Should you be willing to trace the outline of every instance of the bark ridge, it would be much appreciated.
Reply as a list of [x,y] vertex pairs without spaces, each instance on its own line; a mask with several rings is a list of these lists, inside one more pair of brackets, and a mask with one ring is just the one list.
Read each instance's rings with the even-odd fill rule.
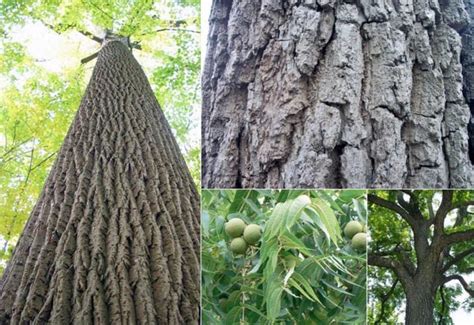
[[197,192],[170,128],[156,100],[144,73],[128,48],[118,41],[109,41],[102,47],[92,77],[75,118],[39,199],[32,213],[3,277],[0,281],[0,324],[197,324],[199,320],[199,201]]
[[340,1],[330,0],[241,0],[215,0],[211,11],[208,51],[203,73],[203,187],[225,187],[412,188],[428,188],[469,187],[474,184],[474,174],[469,149],[469,130],[474,130],[473,123],[468,128],[473,100],[473,0]]

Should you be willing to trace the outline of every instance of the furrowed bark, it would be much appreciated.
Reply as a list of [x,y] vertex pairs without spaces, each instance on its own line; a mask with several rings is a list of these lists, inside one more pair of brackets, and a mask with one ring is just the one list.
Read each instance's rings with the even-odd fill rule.
[[474,185],[474,169],[469,155],[474,158],[474,145],[469,146],[468,125],[473,107],[473,34],[469,14],[474,14],[470,1],[364,1],[214,0],[211,14],[207,56],[203,73],[203,187],[278,187],[332,188],[339,187],[372,188],[464,188]]
[[101,49],[95,69],[74,121],[68,133],[40,197],[33,211],[0,283],[0,324],[179,324],[199,322],[199,198],[191,177],[168,124],[157,102],[145,75],[127,47],[118,41],[109,41]]
[[[430,325],[434,324],[434,317],[433,313],[434,303],[434,298],[431,292],[427,291],[426,289],[422,289],[422,286],[418,286],[412,291],[407,292],[406,308],[405,325]],[[422,290],[420,291],[414,291],[416,290]]]

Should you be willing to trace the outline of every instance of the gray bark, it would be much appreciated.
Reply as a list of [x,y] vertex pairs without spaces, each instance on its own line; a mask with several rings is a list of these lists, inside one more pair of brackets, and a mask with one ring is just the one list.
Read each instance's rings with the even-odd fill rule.
[[290,187],[427,188],[468,187],[474,185],[474,171],[469,155],[468,123],[471,115],[468,104],[473,98],[473,30],[469,14],[473,14],[472,0],[387,0],[383,1],[281,0],[215,0],[211,14],[207,56],[203,73],[203,187]]
[[406,306],[405,325],[430,325],[434,324],[434,315],[433,311],[434,307],[434,298],[432,293],[425,290],[421,284],[413,290],[422,290],[420,291],[408,291],[407,294]]
[[31,215],[0,283],[0,324],[199,324],[199,201],[198,194],[170,129],[142,70],[125,45],[118,41],[109,41],[101,50],[91,79],[78,111],[39,199]]

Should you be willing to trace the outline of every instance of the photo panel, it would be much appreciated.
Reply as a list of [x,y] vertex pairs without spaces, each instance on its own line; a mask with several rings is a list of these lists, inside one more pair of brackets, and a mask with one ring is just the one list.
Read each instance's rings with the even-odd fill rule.
[[202,238],[202,324],[265,324],[270,323],[293,324],[328,324],[337,323],[366,324],[366,198],[364,190],[343,191],[325,190],[203,190],[201,226]]
[[471,323],[473,318],[474,248],[474,191],[466,190],[375,190],[368,193],[368,222],[369,226],[368,263],[368,324],[446,324],[467,325]]

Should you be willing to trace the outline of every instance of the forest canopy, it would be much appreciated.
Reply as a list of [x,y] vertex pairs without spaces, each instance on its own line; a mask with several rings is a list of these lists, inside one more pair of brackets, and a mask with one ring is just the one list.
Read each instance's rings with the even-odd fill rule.
[[144,69],[153,90],[170,124],[198,187],[200,181],[199,117],[200,21],[200,2],[195,0],[157,1],[121,1],[73,0],[69,1],[2,1],[0,5],[0,238],[0,275],[5,266],[40,192],[77,109],[94,66],[95,59],[81,65],[81,60],[97,52],[107,30],[119,35],[129,37],[134,48],[133,53]]

